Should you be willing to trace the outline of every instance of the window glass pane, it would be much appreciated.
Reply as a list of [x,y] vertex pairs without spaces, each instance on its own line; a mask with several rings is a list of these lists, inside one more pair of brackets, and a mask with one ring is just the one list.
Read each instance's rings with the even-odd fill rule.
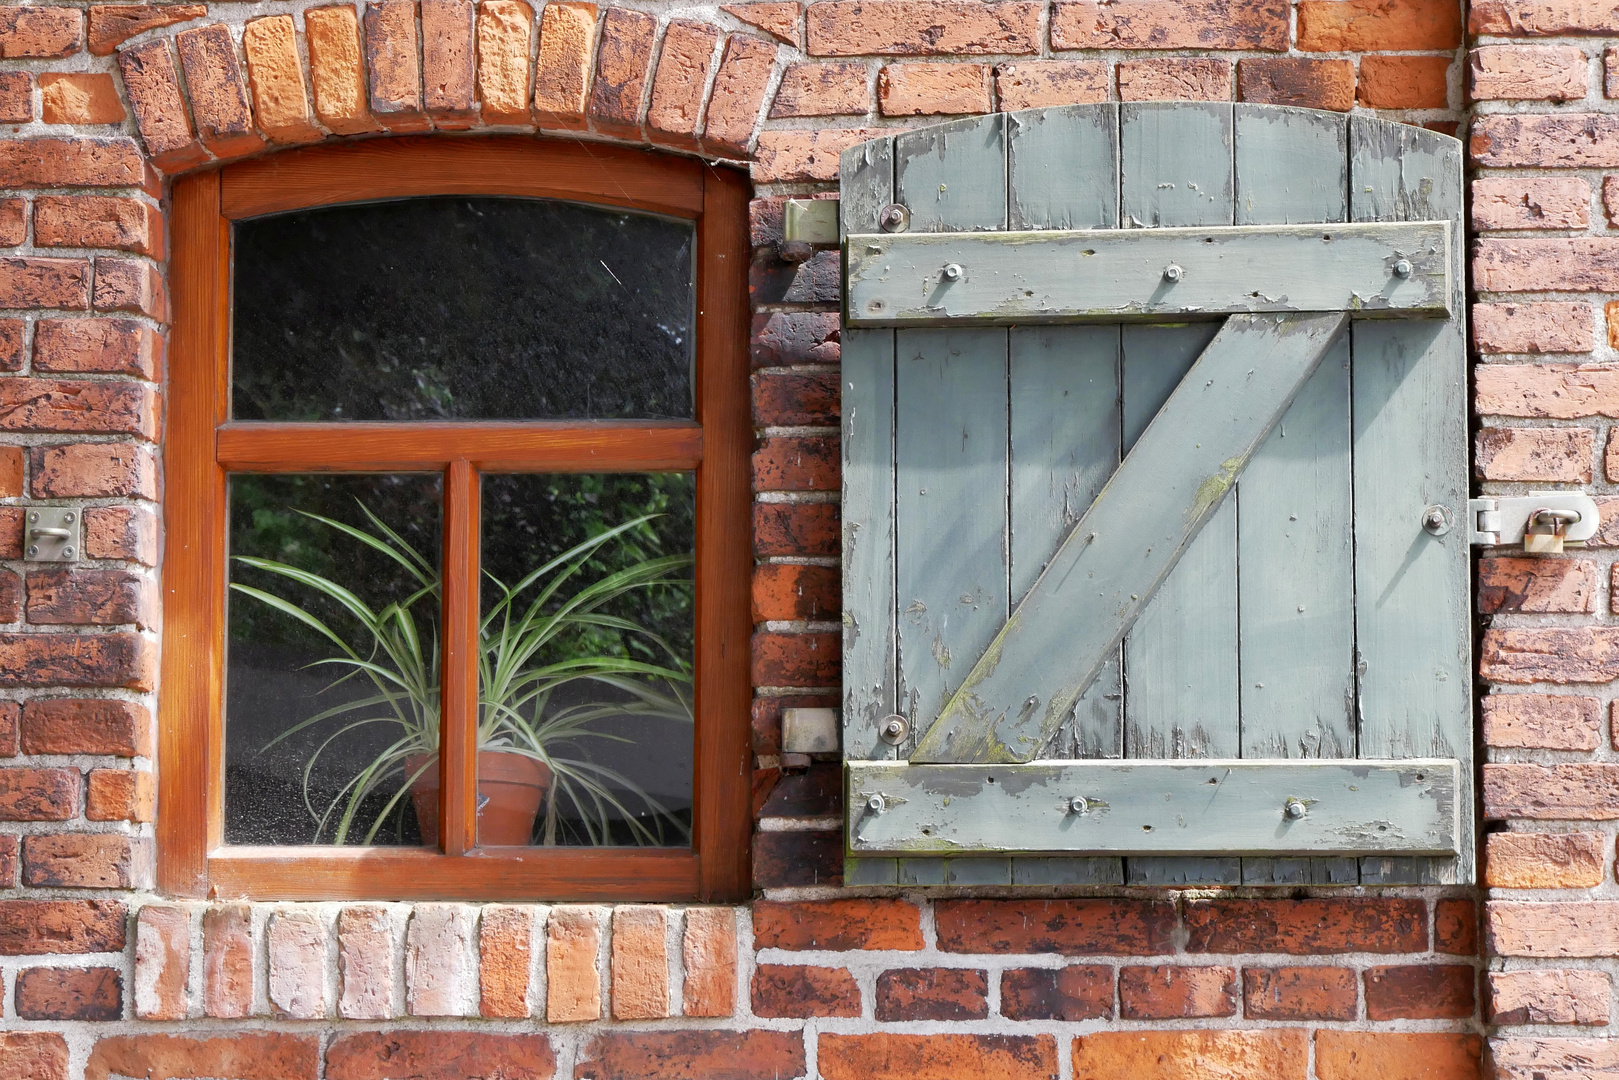
[[[436,753],[439,709],[439,588],[441,500],[438,475],[233,475],[229,481],[230,577],[225,734],[225,838],[232,844],[412,844],[436,842]],[[432,782],[411,781],[418,772]]]
[[480,844],[520,844],[689,846],[693,771],[693,574],[695,487],[692,474],[485,475],[482,488],[483,646],[480,676]]
[[233,416],[237,419],[291,421],[588,418],[691,418],[694,225],[684,221],[550,200],[436,197],[333,207],[251,220],[234,226]]

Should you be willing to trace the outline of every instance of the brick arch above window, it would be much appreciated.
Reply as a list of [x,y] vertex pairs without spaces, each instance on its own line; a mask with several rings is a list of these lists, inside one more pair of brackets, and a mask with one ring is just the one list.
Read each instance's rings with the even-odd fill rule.
[[717,160],[750,160],[776,81],[779,48],[774,41],[698,21],[660,18],[629,8],[570,2],[549,3],[538,13],[524,0],[383,0],[365,5],[363,16],[350,6],[310,7],[298,21],[286,13],[250,19],[241,29],[215,22],[147,38],[117,51],[123,94],[154,167],[171,175],[272,150],[340,138],[439,131],[514,131],[593,136],[678,150]]

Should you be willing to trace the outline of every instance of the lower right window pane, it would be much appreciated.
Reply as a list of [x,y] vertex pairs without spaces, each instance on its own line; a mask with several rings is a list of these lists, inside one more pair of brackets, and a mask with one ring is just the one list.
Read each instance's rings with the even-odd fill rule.
[[484,474],[481,495],[479,841],[482,846],[536,845],[689,847],[693,788],[695,476],[689,473],[611,474]]

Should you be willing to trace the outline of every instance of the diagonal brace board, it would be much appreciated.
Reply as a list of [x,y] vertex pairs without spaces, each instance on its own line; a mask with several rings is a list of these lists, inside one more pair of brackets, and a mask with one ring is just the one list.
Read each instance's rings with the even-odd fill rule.
[[1360,317],[1447,317],[1451,293],[1450,222],[1428,221],[1198,228],[859,235],[847,238],[847,323],[850,327],[977,326],[1219,315],[1264,312],[1349,311]]
[[[1063,721],[1239,476],[1347,323],[1347,313],[1231,316],[1187,374],[1074,528],[910,756],[912,762],[1025,762],[1033,759]],[[1093,618],[1075,619],[1078,611],[1096,612]]]

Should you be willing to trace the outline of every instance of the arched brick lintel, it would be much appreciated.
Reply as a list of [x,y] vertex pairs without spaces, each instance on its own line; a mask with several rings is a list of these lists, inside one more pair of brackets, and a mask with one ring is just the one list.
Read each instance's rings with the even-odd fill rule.
[[665,20],[633,9],[572,2],[549,2],[538,18],[526,0],[420,0],[384,0],[366,5],[363,18],[350,6],[312,7],[304,11],[302,32],[289,14],[254,17],[239,28],[216,22],[150,38],[117,52],[124,94],[154,168],[170,176],[274,150],[346,138],[438,131],[490,131],[592,136],[693,154],[708,160],[749,162],[776,80],[779,47],[772,41],[692,20]]

